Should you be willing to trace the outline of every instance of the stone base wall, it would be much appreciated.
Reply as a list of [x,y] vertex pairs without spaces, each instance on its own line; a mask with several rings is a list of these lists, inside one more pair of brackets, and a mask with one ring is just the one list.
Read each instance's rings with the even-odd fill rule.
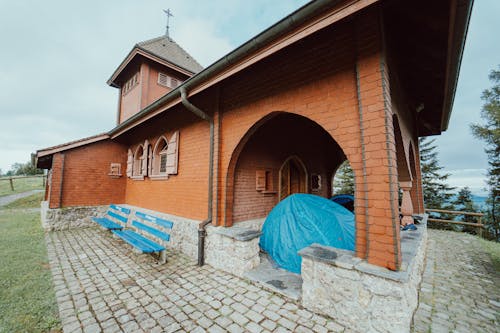
[[92,217],[103,216],[106,212],[109,206],[93,206],[71,207],[52,209],[48,208],[48,201],[42,201],[41,206],[41,220],[42,226],[45,230],[50,231],[67,230],[67,229],[87,227],[96,225],[91,219]]
[[201,221],[186,218],[170,214],[154,211],[131,205],[124,204],[119,206],[131,209],[129,224],[136,212],[138,211],[156,216],[163,219],[173,222],[173,227],[170,233],[171,237],[169,242],[167,243],[167,247],[181,252],[192,258],[197,258],[198,246],[197,248],[198,240],[198,226]]
[[205,262],[213,267],[233,274],[242,277],[246,271],[252,270],[260,264],[259,250],[259,241],[260,231],[250,229],[236,226],[230,228],[218,227],[208,227],[205,248]]
[[412,318],[418,304],[418,290],[424,268],[424,263],[427,241],[427,230],[425,225],[420,225],[418,231],[402,232],[403,265],[400,271],[392,271],[369,264],[365,261],[355,257],[354,252],[314,244],[298,253],[302,256],[302,276],[303,280],[302,299],[304,307],[318,313],[332,317],[339,323],[357,332],[409,332]]

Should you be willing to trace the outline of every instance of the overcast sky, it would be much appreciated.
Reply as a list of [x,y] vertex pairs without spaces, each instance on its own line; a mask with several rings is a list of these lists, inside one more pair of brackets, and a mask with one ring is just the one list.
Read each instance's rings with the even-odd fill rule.
[[[59,0],[0,0],[0,40],[2,45],[0,55],[0,168],[4,173],[16,162],[28,162],[30,153],[42,148],[107,131],[115,126],[118,91],[105,84],[108,78],[132,48],[135,43],[164,34],[166,21],[162,9],[170,8],[175,16],[171,20],[171,36],[205,67],[308,1],[302,0],[258,0],[246,1],[224,0],[201,1],[189,0],[180,1],[132,0],[111,1],[93,0],[81,1]],[[463,59],[461,73],[449,130],[437,139],[441,164],[453,175],[449,181],[455,186],[470,186],[475,193],[480,193],[487,164],[482,142],[475,140],[470,134],[469,123],[480,121],[479,114],[482,103],[480,96],[482,91],[490,86],[487,73],[500,64],[499,22],[500,0],[476,0]]]

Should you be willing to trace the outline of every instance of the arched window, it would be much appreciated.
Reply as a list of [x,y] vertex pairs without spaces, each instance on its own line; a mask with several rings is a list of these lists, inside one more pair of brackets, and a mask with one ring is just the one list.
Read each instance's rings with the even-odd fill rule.
[[168,176],[167,169],[167,163],[168,143],[165,137],[161,136],[157,141],[153,150],[151,166],[151,176]]
[[129,149],[129,154],[127,166],[127,175],[132,178],[137,179],[143,179],[148,173],[148,153],[151,150],[149,146],[148,140],[145,140],[145,142],[137,147],[131,157]]
[[144,152],[144,148],[142,144],[137,147],[133,156],[133,161],[132,176],[141,176],[142,174],[143,158]]

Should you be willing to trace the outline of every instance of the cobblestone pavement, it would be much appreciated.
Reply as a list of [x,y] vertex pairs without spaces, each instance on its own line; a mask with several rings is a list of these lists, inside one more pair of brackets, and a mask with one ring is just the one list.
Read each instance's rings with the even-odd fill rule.
[[414,317],[414,332],[430,332],[434,333],[449,332],[500,332],[500,275],[494,270],[490,257],[482,248],[478,238],[467,234],[433,230],[429,230],[429,238],[426,267],[419,296],[419,306]]
[[[239,278],[214,269],[209,266],[198,267],[194,261],[179,253],[169,252],[169,263],[157,266],[152,256],[135,254],[123,243],[101,230],[90,228],[77,230],[48,233],[47,238],[48,252],[53,275],[57,300],[64,332],[228,332],[341,332],[345,329],[333,321],[305,310],[296,304]],[[500,278],[491,265],[491,259],[482,249],[476,237],[465,234],[429,230],[429,242],[426,268],[421,286],[419,306],[414,318],[414,332],[499,332]]]
[[101,230],[91,228],[77,230],[49,233],[46,238],[59,310],[64,332],[201,332],[342,332],[344,328],[331,320],[304,310],[294,303],[234,276],[214,269],[209,266],[197,267],[195,261],[177,253],[169,252],[169,263],[158,266],[151,255],[138,256],[130,251],[128,246]]

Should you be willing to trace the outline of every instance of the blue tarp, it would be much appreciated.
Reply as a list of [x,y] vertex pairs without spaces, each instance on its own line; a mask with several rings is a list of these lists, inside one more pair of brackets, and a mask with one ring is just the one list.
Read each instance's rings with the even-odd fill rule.
[[260,247],[269,254],[274,261],[281,267],[295,273],[301,273],[301,258],[296,252],[314,243],[350,250],[354,250],[355,244],[355,227],[354,214],[342,206],[332,201],[315,195],[305,194],[293,194],[282,201],[270,212],[263,225],[263,234],[260,240]]
[[329,200],[331,200],[343,206],[352,212],[354,211],[354,196],[350,194],[339,194],[334,196]]

